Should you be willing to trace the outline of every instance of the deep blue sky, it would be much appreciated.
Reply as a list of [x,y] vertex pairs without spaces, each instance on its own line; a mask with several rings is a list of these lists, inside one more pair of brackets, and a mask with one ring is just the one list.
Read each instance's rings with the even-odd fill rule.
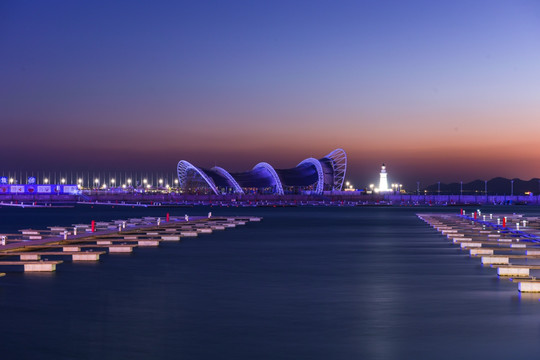
[[294,166],[306,156],[320,157],[340,146],[349,153],[351,181],[364,185],[375,180],[380,162],[388,163],[391,181],[410,182],[458,181],[501,176],[529,178],[539,176],[540,82],[540,3],[535,1],[263,1],[1,1],[0,6],[0,99],[2,134],[0,151],[10,156],[2,156],[1,167],[13,169],[42,168],[143,169],[174,170],[176,162],[183,158],[207,167],[218,164],[235,171],[248,169],[258,161],[267,161],[278,167]]

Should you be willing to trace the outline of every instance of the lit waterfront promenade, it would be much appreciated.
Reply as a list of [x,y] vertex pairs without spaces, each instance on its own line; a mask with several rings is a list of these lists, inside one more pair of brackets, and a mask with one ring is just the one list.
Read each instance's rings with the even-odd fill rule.
[[30,206],[43,206],[43,204],[74,204],[78,203],[87,204],[100,204],[124,206],[166,206],[174,205],[181,206],[204,205],[268,206],[273,205],[298,206],[307,205],[345,205],[349,206],[372,205],[390,205],[401,206],[424,205],[463,205],[470,204],[503,205],[517,204],[540,205],[540,196],[515,195],[432,195],[394,194],[367,194],[342,192],[338,194],[309,195],[301,194],[276,195],[252,194],[243,195],[185,194],[171,193],[167,194],[155,193],[138,193],[86,192],[80,195],[4,194],[0,195],[0,206]]

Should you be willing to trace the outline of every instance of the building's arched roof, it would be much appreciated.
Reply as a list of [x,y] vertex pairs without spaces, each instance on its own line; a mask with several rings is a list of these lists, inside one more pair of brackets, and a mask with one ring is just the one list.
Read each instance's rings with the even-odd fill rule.
[[265,162],[262,162],[255,165],[253,169],[259,169],[261,168],[267,170],[270,175],[272,180],[275,187],[275,193],[278,195],[283,195],[284,193],[283,187],[280,178],[276,172],[276,170],[269,164]]
[[346,153],[343,149],[339,148],[325,156],[326,159],[330,159],[333,167],[333,190],[341,191],[342,189],[346,173],[347,163],[347,158]]
[[322,193],[324,189],[324,174],[322,166],[320,161],[314,158],[308,158],[300,162],[297,166],[297,168],[302,166],[303,165],[310,165],[314,166],[317,172],[317,185],[315,191],[315,193],[319,194],[323,194]]
[[229,185],[229,187],[233,188],[235,193],[243,194],[244,192],[241,187],[231,174],[224,169],[220,167],[216,166],[214,166],[211,170],[215,172],[224,177],[227,181]]
[[215,194],[219,194],[221,189],[232,189],[234,193],[243,194],[246,188],[272,189],[275,194],[284,195],[284,187],[304,187],[315,186],[314,193],[321,194],[326,190],[341,190],[343,185],[346,171],[347,161],[346,152],[342,149],[337,149],[320,159],[308,158],[300,162],[296,167],[289,169],[276,169],[267,162],[258,163],[249,171],[237,173],[230,173],[224,169],[216,166],[210,169],[199,168],[184,160],[178,163],[177,170],[180,186],[185,189],[189,175],[191,174],[201,178]]
[[219,194],[219,193],[213,180],[203,171],[199,168],[184,160],[181,160],[177,166],[177,173],[179,181],[180,188],[186,188],[188,177],[188,171],[193,171],[199,175],[207,184],[210,188],[215,194]]

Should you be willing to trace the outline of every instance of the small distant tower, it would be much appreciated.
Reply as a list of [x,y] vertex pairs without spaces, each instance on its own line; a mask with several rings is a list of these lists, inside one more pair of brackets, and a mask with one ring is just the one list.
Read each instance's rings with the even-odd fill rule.
[[380,177],[379,188],[379,192],[387,192],[391,190],[388,188],[388,184],[386,168],[385,164],[383,163],[381,168]]

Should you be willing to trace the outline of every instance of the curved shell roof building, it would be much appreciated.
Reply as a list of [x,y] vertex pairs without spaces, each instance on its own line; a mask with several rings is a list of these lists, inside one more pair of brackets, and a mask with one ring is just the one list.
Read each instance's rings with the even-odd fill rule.
[[184,192],[193,193],[199,192],[219,194],[227,194],[232,193],[243,194],[251,192],[266,193],[279,195],[301,191],[309,191],[316,194],[321,194],[325,191],[341,191],[346,173],[347,157],[344,149],[336,149],[320,159],[308,158],[300,162],[296,167],[288,169],[276,169],[268,163],[264,162],[259,163],[250,170],[243,172],[231,173],[221,167],[216,166],[210,169],[198,167],[185,160],[178,162],[177,173],[180,187]]

